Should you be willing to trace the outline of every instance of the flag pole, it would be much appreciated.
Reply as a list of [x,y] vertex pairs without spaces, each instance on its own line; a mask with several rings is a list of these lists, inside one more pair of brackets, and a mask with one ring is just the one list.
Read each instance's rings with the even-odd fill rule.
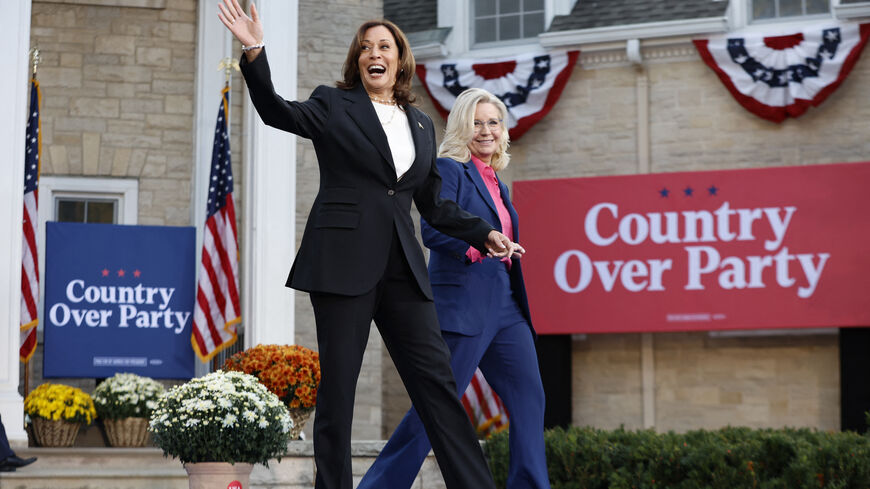
[[[40,52],[37,44],[30,51],[29,53],[32,65],[32,81],[37,80],[37,70],[40,59]],[[30,356],[24,362],[24,396],[26,397],[30,391],[30,381],[29,366]]]
[[[229,91],[231,86],[232,72],[233,70],[240,71],[240,66],[238,60],[232,57],[228,57],[221,59],[217,70],[223,70],[225,75],[225,86],[223,91]],[[211,363],[211,371],[215,371],[219,370],[221,366],[219,365],[218,358],[219,355],[213,355]],[[229,133],[229,126],[230,124],[229,107],[227,103],[225,106],[225,114],[227,129],[227,133]]]

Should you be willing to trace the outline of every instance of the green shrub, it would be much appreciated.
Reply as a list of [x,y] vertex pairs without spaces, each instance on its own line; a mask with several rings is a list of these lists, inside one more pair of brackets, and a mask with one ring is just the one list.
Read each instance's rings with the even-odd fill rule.
[[[685,433],[657,433],[651,430],[629,431],[622,429],[607,431],[590,428],[573,427],[568,429],[556,428],[545,432],[546,453],[551,489],[870,489],[870,437],[850,432],[820,432],[808,429],[757,429],[729,427],[714,431],[698,430]],[[486,442],[484,448],[498,488],[506,488],[509,461],[508,433],[504,432],[494,436]]]

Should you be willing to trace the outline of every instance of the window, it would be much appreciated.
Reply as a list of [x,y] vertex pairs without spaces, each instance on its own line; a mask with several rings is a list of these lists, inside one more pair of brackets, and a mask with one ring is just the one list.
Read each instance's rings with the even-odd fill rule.
[[473,35],[474,43],[478,44],[521,39],[535,37],[544,30],[545,16],[544,0],[474,0],[473,5]]
[[791,17],[825,14],[830,12],[830,0],[751,0],[751,16],[753,20],[767,20]]
[[39,183],[39,205],[40,229],[44,229],[44,221],[128,224],[136,224],[138,212],[138,181],[129,179],[91,178],[42,176]]
[[55,199],[55,220],[59,222],[104,223],[117,223],[117,199],[107,199],[57,196]]

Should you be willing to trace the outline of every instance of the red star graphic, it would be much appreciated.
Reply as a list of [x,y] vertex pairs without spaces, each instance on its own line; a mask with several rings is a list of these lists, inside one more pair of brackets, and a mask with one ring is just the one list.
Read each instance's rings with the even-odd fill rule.
[[121,277],[125,276],[125,272],[126,273],[123,269],[119,269],[117,273],[119,277]]
[[109,274],[110,273],[109,270],[104,268],[102,271],[102,275],[103,277],[107,277]]
[[134,277],[140,277],[141,273],[141,271],[137,269],[132,273],[134,273]]

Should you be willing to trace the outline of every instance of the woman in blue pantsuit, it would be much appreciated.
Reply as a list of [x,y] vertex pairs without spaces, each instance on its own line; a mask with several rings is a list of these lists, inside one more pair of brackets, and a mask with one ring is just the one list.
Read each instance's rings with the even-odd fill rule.
[[[451,364],[460,394],[465,390],[478,366],[491,386],[502,399],[510,416],[509,441],[511,455],[507,489],[549,489],[543,434],[544,412],[544,395],[534,343],[535,338],[519,259],[503,260],[486,258],[466,243],[436,231],[423,220],[421,226],[425,245],[430,248],[429,273],[442,334],[451,352]],[[444,179],[440,197],[456,201],[464,210],[483,218],[513,241],[518,242],[518,218],[510,200],[507,187],[494,174],[508,165],[507,109],[499,99],[483,89],[470,89],[460,94],[448,118],[444,140],[439,149],[438,169]],[[402,489],[410,488],[431,446],[413,407],[406,415],[357,489],[389,488]]]

